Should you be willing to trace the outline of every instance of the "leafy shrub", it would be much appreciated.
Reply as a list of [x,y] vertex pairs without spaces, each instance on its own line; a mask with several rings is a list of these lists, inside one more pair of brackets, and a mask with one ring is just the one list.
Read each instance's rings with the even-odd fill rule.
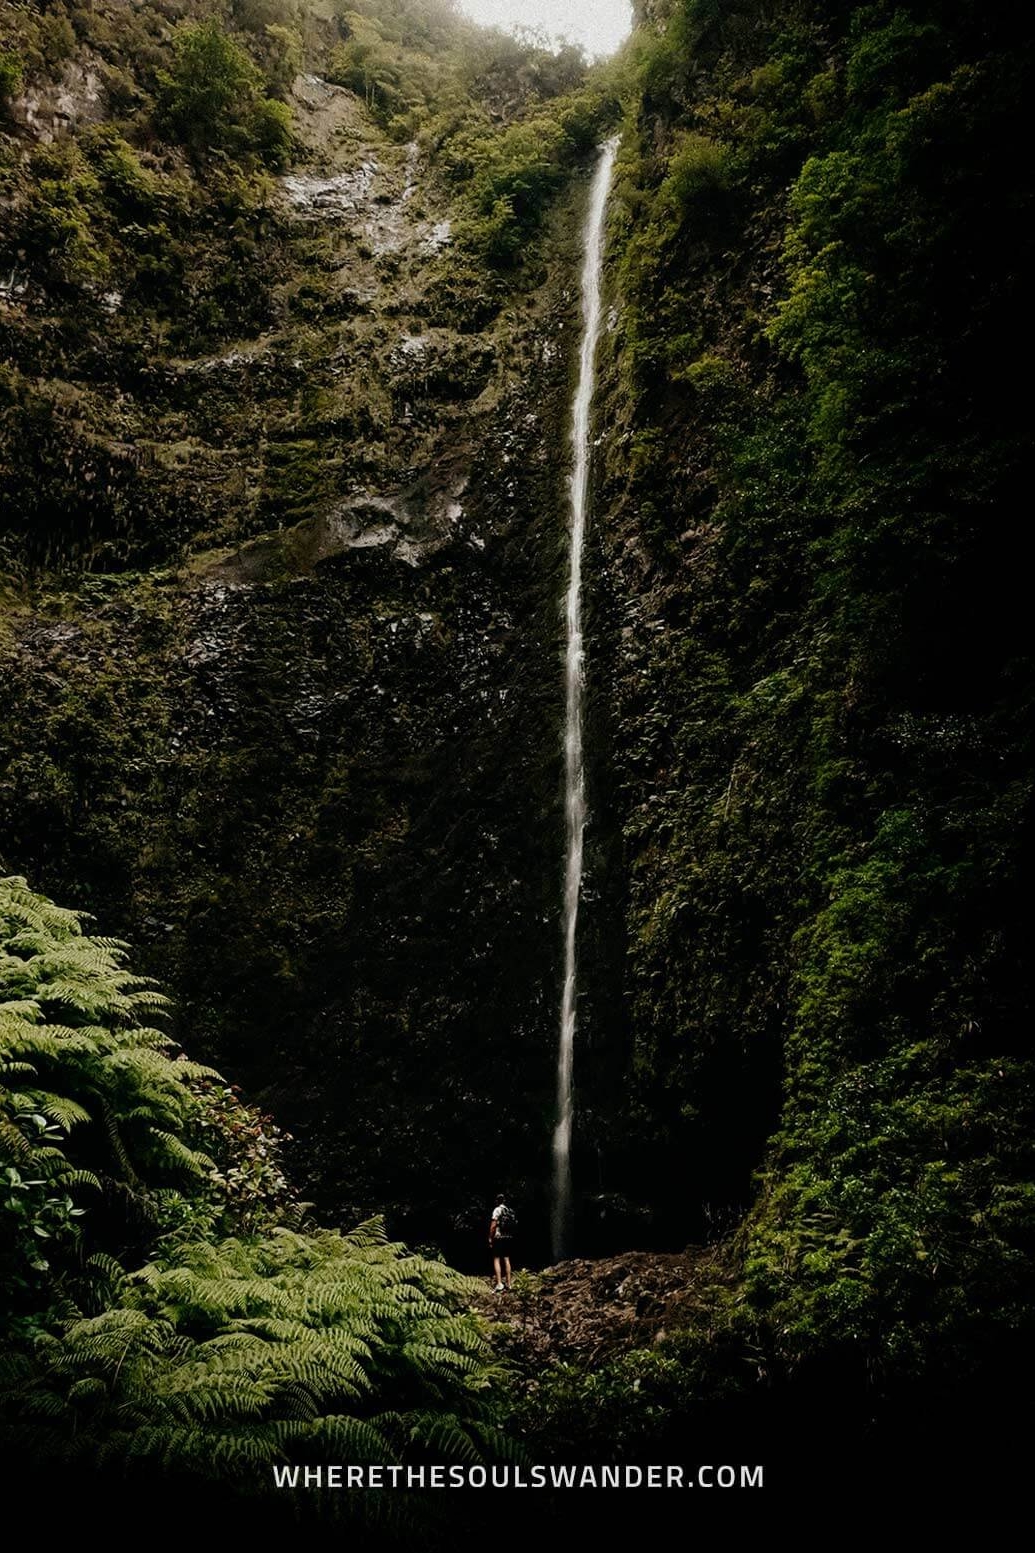
[[728,186],[730,178],[730,155],[725,147],[704,135],[695,132],[684,135],[670,158],[666,174],[659,191],[659,198],[662,203],[671,205],[675,211],[684,214],[702,194],[721,190]]
[[614,108],[607,95],[583,94],[556,103],[495,133],[478,119],[450,138],[444,149],[445,168],[452,180],[464,186],[463,201],[465,212],[455,229],[458,242],[492,264],[503,267],[514,264],[527,240],[536,232],[550,203],[577,164],[600,139]]
[[44,67],[52,71],[73,54],[76,43],[76,36],[70,20],[66,15],[51,12],[42,16],[38,24],[38,43]]
[[284,97],[303,64],[303,45],[301,35],[294,29],[272,23],[264,28],[264,65],[267,81],[276,95]]
[[656,1348],[631,1350],[586,1367],[569,1363],[553,1365],[516,1392],[507,1419],[508,1427],[519,1433],[534,1459],[581,1459],[605,1462],[651,1459],[654,1453],[670,1450],[675,1457],[700,1432],[707,1409],[742,1391],[747,1346],[724,1311],[705,1333],[686,1333]]
[[93,171],[74,143],[36,149],[30,163],[32,177],[17,231],[18,244],[25,253],[32,272],[48,284],[60,288],[78,288],[102,281],[108,273],[110,261],[99,216],[100,185]]
[[20,92],[23,76],[22,60],[15,54],[7,50],[0,50],[0,108]]
[[285,1136],[271,1118],[263,1115],[242,1100],[236,1086],[230,1086],[217,1077],[206,1076],[193,1081],[192,1088],[199,1103],[192,1125],[200,1145],[214,1163],[210,1181],[225,1202],[221,1216],[223,1229],[251,1229],[273,1219],[292,1201],[293,1194],[280,1162]]
[[161,118],[169,132],[194,149],[220,148],[238,152],[257,151],[265,160],[276,163],[284,158],[290,143],[290,109],[264,96],[261,72],[244,49],[213,20],[183,24],[175,35],[173,67],[159,76]]

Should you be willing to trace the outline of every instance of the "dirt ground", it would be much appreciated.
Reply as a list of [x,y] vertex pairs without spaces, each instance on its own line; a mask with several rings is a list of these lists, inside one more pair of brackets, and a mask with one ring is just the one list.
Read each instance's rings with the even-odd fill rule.
[[721,1248],[692,1248],[677,1254],[633,1252],[599,1260],[574,1259],[536,1273],[518,1272],[510,1294],[494,1295],[488,1286],[476,1299],[477,1308],[499,1327],[500,1345],[517,1361],[538,1369],[543,1363],[572,1362],[588,1365],[624,1351],[656,1345],[676,1330],[707,1321],[718,1289],[729,1280]]

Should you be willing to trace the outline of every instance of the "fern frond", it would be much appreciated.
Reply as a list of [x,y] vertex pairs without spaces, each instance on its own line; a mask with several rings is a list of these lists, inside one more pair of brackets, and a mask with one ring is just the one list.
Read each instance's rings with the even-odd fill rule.
[[447,1414],[425,1412],[412,1415],[408,1420],[408,1432],[410,1441],[419,1446],[422,1452],[427,1452],[441,1460],[473,1464],[482,1461],[481,1451],[468,1432],[455,1417]]
[[23,1093],[33,1106],[49,1120],[61,1127],[63,1131],[68,1132],[77,1124],[88,1123],[91,1119],[89,1111],[78,1102],[66,1096],[60,1096],[49,1092],[36,1090],[28,1090]]
[[152,1128],[152,1138],[163,1145],[164,1164],[180,1169],[195,1177],[202,1177],[215,1168],[212,1159],[207,1155],[186,1145],[174,1133]]
[[312,1443],[321,1447],[331,1460],[374,1463],[392,1461],[394,1454],[386,1437],[372,1422],[347,1415],[334,1415],[319,1419],[313,1426],[311,1432]]

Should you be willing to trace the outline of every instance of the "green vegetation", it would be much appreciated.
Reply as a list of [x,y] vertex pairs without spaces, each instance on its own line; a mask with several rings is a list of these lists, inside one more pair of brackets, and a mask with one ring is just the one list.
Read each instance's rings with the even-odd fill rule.
[[[477,1201],[479,1159],[497,1146],[492,1095],[502,1059],[480,1039],[486,1023],[500,1030],[514,1118],[506,1149],[533,1180],[550,1079],[539,1063],[548,997],[526,1018],[528,984],[552,978],[555,787],[553,609],[557,499],[564,470],[536,452],[545,428],[567,421],[567,354],[543,355],[543,339],[568,326],[580,186],[550,171],[521,210],[527,239],[517,263],[490,269],[477,245],[456,242],[477,168],[453,168],[448,145],[482,123],[470,151],[511,177],[495,146],[517,122],[571,112],[582,60],[473,30],[444,7],[393,9],[403,87],[432,63],[440,77],[406,146],[363,95],[327,82],[332,55],[351,35],[343,17],[263,3],[216,10],[200,0],[184,15],[102,0],[74,11],[77,49],[55,75],[37,59],[28,75],[39,117],[29,125],[20,106],[0,136],[0,288],[0,553],[6,602],[0,651],[6,734],[0,756],[3,860],[139,946],[139,964],[173,990],[194,1052],[244,1084],[296,1134],[295,1177],[329,1223],[351,1224],[386,1210],[394,1234],[455,1249]],[[219,146],[171,119],[179,42],[198,30],[243,84],[240,117]],[[269,27],[302,39],[287,180],[248,143],[249,106],[280,91]],[[489,948],[506,933],[511,953],[502,976]],[[34,9],[15,18],[27,59]],[[467,1080],[460,1104],[452,1091],[461,1052]],[[424,38],[420,16],[435,13],[442,29]],[[58,80],[71,118],[55,118]],[[525,136],[511,160],[538,152]]]
[[489,107],[510,117],[540,102],[564,96],[582,86],[586,68],[584,56],[572,46],[553,52],[532,36],[521,38],[476,27],[446,0],[337,0],[337,15],[343,36],[330,53],[327,76],[359,94],[375,118],[396,138],[408,139],[421,130],[434,137],[470,114],[472,107]]
[[21,60],[12,51],[4,50],[0,52],[0,106],[5,105],[20,89],[23,79],[23,68]]
[[[741,1334],[770,1368],[880,1404],[914,1384],[966,1388],[1031,1353],[1033,1072],[1026,1032],[1028,902],[1022,879],[1032,754],[1024,717],[1031,667],[1018,588],[1007,574],[1027,439],[1000,360],[1024,300],[1030,194],[1006,168],[1022,115],[1025,50],[1008,7],[879,4],[831,8],[674,0],[636,44],[639,88],[626,122],[613,232],[623,320],[607,370],[611,426],[605,503],[625,515],[598,560],[602,652],[608,652],[619,704],[599,739],[617,754],[628,863],[627,969],[640,1117],[628,1134],[653,1145],[654,1176],[678,1158],[675,1190],[746,1213]],[[632,551],[650,556],[645,592],[627,563]]]
[[[8,119],[0,162],[0,271],[21,301],[0,316],[0,494],[6,510],[0,544],[12,575],[58,566],[105,568],[170,559],[199,530],[212,541],[307,515],[314,503],[378,457],[390,396],[367,371],[350,373],[349,407],[335,413],[352,435],[332,460],[326,438],[277,428],[256,506],[214,467],[181,483],[151,461],[152,430],[182,449],[198,443],[169,362],[279,333],[278,361],[312,360],[319,343],[303,324],[329,315],[345,237],[328,232],[304,241],[270,175],[314,155],[297,137],[288,99],[297,71],[314,70],[357,91],[357,110],[340,109],[349,144],[365,123],[370,142],[416,140],[435,196],[453,212],[453,239],[426,279],[428,322],[472,333],[491,325],[546,214],[614,108],[609,94],[584,88],[585,63],[575,50],[558,53],[473,27],[445,3],[357,4],[327,16],[283,0],[221,8],[200,0],[176,20],[154,5],[127,8],[118,0],[88,5],[7,8],[0,33],[8,98],[20,81],[34,94],[33,122]],[[213,464],[255,445],[264,411],[251,402],[220,419]],[[364,345],[356,336],[347,343],[358,358]],[[285,367],[278,393],[289,401]]]
[[458,240],[492,265],[513,266],[529,240],[537,232],[549,204],[576,167],[583,164],[613,117],[617,106],[606,94],[590,90],[569,95],[495,134],[482,119],[463,126],[443,146],[446,174],[463,188],[468,214],[458,227]]
[[484,1399],[491,1371],[481,1330],[465,1309],[466,1282],[440,1263],[409,1255],[374,1221],[347,1235],[303,1228],[278,1163],[277,1130],[240,1102],[214,1071],[189,1062],[149,1020],[166,1013],[166,1000],[126,968],[123,946],[84,934],[78,917],[30,891],[21,879],[0,880],[0,1160],[4,1303],[0,1313],[0,1433],[9,1462],[30,1444],[34,1459],[113,1472],[127,1466],[269,1492],[271,1464],[327,1458],[389,1462],[432,1450],[436,1459],[473,1459],[506,1446],[492,1431]]
[[[706,1440],[744,1460],[743,1430],[813,1442],[972,1435],[1031,1389],[1035,1230],[1030,991],[1031,654],[1019,537],[1031,435],[1007,360],[1021,353],[1033,224],[1022,144],[1031,44],[1007,0],[656,0],[616,64],[474,28],[447,0],[58,1],[5,7],[0,25],[0,687],[3,862],[140,945],[133,960],[172,989],[188,1061],[152,982],[129,972],[126,951],[15,879],[0,883],[1,1422],[11,1449],[78,1468],[262,1489],[271,1462],[490,1458],[521,1440],[538,1459],[687,1459]],[[534,1226],[548,1169],[560,841],[556,611],[583,177],[600,137],[620,127],[599,395],[601,438],[588,566],[591,793],[576,1179],[595,1184],[583,1221],[603,1244],[724,1242],[682,1331],[638,1310],[634,1351],[553,1365],[549,1339],[503,1385],[465,1283],[437,1255],[475,1256],[488,1168],[520,1187]],[[523,1273],[496,1348],[514,1359],[546,1286]],[[297,1135],[292,1189],[280,1132],[219,1074],[239,1079]]]
[[[170,71],[159,74],[158,118],[174,136],[195,149],[258,150],[265,160],[278,164],[284,162],[290,143],[290,111],[286,105],[263,94],[261,73],[242,46],[224,32],[217,21],[211,20],[179,27],[173,41],[174,59]],[[287,59],[293,51],[290,34],[280,28]],[[278,71],[278,81],[284,84],[282,71]]]

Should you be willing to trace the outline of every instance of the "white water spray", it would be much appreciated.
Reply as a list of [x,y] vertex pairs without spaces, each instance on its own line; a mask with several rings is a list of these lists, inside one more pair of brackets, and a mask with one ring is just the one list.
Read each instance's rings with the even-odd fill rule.
[[560,1026],[557,1075],[557,1118],[553,1141],[552,1242],[555,1261],[566,1255],[572,1216],[571,1146],[573,1115],[573,1063],[576,1026],[578,916],[582,881],[586,811],[583,735],[584,657],[582,617],[582,567],[587,518],[591,448],[591,415],[595,385],[595,363],[601,327],[601,291],[606,210],[618,144],[617,138],[604,144],[593,180],[584,233],[584,265],[582,279],[583,333],[578,383],[573,407],[572,436],[574,459],[570,500],[570,571],[564,606],[567,632],[565,746],[566,857],[564,896],[564,982]]

